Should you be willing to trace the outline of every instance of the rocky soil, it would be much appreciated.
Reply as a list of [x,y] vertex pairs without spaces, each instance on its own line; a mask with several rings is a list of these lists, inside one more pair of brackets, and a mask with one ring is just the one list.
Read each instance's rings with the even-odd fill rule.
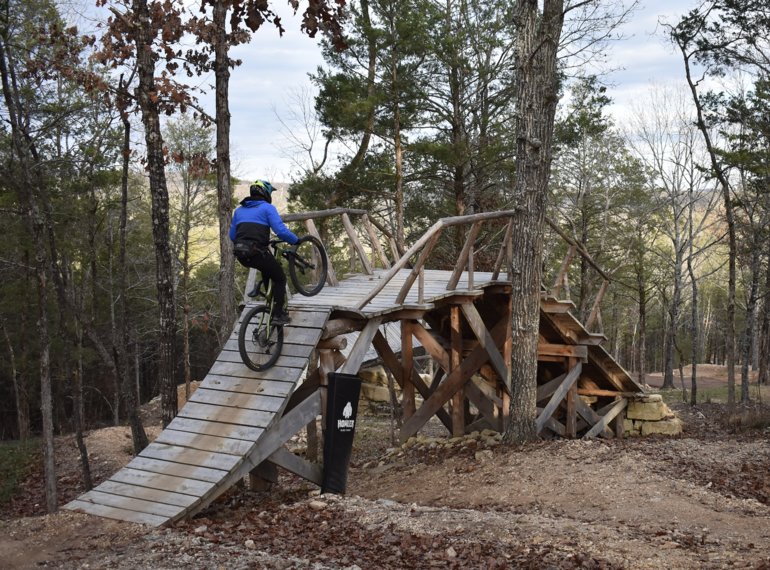
[[[685,424],[685,434],[675,438],[576,441],[554,440],[517,447],[502,445],[491,432],[453,440],[423,435],[398,448],[390,445],[390,421],[384,415],[361,415],[346,496],[319,495],[314,486],[286,473],[269,493],[235,488],[198,517],[171,528],[154,529],[68,512],[44,517],[39,472],[32,472],[18,497],[0,512],[0,567],[9,569],[51,567],[67,569],[162,568],[334,568],[624,568],[635,569],[770,568],[770,430],[760,417],[770,418],[770,409],[760,409],[741,427],[725,421],[722,405],[677,408]],[[130,435],[121,427],[90,432],[87,441],[96,478],[100,481],[130,459]],[[60,502],[66,502],[80,493],[77,457],[72,437],[57,441]]]

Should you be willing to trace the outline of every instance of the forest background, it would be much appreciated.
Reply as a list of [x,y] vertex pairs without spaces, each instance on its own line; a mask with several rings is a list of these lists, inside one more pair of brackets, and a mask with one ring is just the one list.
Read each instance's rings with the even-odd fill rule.
[[[176,413],[176,384],[203,377],[232,328],[244,275],[234,267],[225,235],[236,196],[230,167],[228,93],[229,72],[240,62],[228,58],[228,50],[249,40],[263,25],[288,26],[265,3],[204,1],[202,6],[140,0],[100,3],[108,15],[97,32],[85,35],[63,19],[59,5],[48,0],[5,0],[1,6],[0,71],[2,75],[0,217],[7,237],[0,245],[0,322],[4,355],[0,367],[0,438],[16,439],[129,422],[138,448],[144,435],[135,406],[161,394],[166,422]],[[601,327],[612,355],[643,383],[649,370],[662,371],[667,388],[694,363],[740,364],[740,400],[750,400],[750,368],[767,384],[770,335],[768,216],[770,105],[767,80],[770,15],[763,1],[705,1],[673,25],[661,28],[681,57],[686,89],[658,86],[621,126],[607,113],[611,101],[594,62],[611,47],[619,25],[635,15],[633,2],[558,2],[565,19],[558,46],[558,99],[546,215],[600,265],[613,282],[603,299]],[[516,174],[517,123],[529,110],[517,107],[516,4],[489,0],[363,0],[349,3],[311,1],[301,7],[303,32],[322,35],[324,63],[311,78],[317,94],[297,97],[295,111],[301,127],[292,130],[299,173],[289,188],[289,211],[341,207],[364,208],[402,251],[439,217],[518,207],[521,197],[512,191]],[[571,275],[569,295],[584,321],[603,280],[583,261]],[[543,235],[544,275],[558,267],[566,252],[565,242],[547,230]],[[216,112],[210,117],[197,103],[203,74],[215,77]],[[453,267],[462,238],[444,245],[437,262]],[[342,261],[347,255],[327,239],[332,257]],[[698,381],[692,368],[689,390],[695,403]],[[326,226],[321,234],[332,237],[337,228]]]

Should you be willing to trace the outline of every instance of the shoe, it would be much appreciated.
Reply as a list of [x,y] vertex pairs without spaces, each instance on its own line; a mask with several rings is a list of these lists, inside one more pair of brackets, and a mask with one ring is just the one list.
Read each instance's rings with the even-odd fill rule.
[[253,289],[247,293],[247,297],[254,298],[260,295],[260,287],[261,283],[256,283]]
[[272,317],[272,323],[278,325],[285,325],[291,323],[291,318],[287,312],[284,312],[276,314]]

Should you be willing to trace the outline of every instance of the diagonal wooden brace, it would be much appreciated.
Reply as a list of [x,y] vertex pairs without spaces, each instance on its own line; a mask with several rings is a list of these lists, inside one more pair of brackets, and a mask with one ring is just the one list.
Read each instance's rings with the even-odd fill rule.
[[557,390],[556,390],[541,414],[538,417],[536,421],[536,432],[540,433],[548,420],[556,410],[561,402],[566,396],[572,386],[578,379],[582,370],[582,363],[578,361],[574,367],[570,370]]

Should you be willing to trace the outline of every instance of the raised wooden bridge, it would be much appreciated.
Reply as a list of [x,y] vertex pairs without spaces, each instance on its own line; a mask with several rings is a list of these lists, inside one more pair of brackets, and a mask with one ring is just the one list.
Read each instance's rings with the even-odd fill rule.
[[[326,288],[316,297],[293,296],[288,304],[293,322],[285,327],[284,351],[274,367],[259,374],[241,363],[235,330],[199,387],[160,436],[119,472],[63,508],[110,518],[158,526],[195,515],[245,476],[269,472],[277,465],[321,485],[322,467],[290,452],[284,444],[324,412],[325,386],[329,372],[357,373],[371,345],[401,388],[404,420],[400,435],[402,441],[417,433],[435,414],[453,437],[484,428],[503,430],[507,419],[510,394],[511,285],[507,275],[512,211],[440,219],[402,256],[396,256],[395,242],[379,238],[365,211],[340,209],[286,216],[287,222],[304,222],[307,232],[318,235],[315,221],[340,216],[356,270],[342,279],[331,269]],[[538,431],[566,437],[622,437],[624,412],[629,397],[644,392],[601,346],[604,335],[587,330],[599,317],[599,307],[609,280],[581,248],[551,224],[569,246],[551,287],[542,291],[538,367]],[[574,303],[557,298],[568,283],[569,266],[578,253],[604,277],[585,327],[574,315]],[[452,270],[426,269],[437,246],[458,235],[465,239]],[[425,352],[436,364],[431,383],[425,382],[415,366],[415,351]],[[395,350],[382,333],[384,323],[397,323],[401,332],[401,347]],[[358,332],[351,347],[346,346],[346,333]],[[252,270],[246,291],[256,278]],[[360,222],[360,234],[353,220]]]

